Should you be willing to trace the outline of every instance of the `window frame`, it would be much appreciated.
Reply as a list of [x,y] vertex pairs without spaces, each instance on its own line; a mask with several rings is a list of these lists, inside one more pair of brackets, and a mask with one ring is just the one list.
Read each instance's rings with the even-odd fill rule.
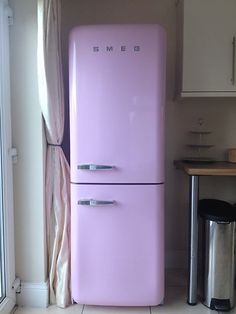
[[7,314],[14,308],[16,301],[16,296],[15,289],[13,289],[13,284],[15,280],[15,261],[14,238],[14,216],[13,193],[12,155],[12,137],[11,122],[10,77],[9,42],[9,18],[11,15],[11,10],[8,4],[8,0],[0,0],[0,37],[1,41],[0,50],[0,113],[1,143],[2,181],[3,186],[2,191],[3,216],[4,224],[4,240],[5,266],[5,288],[6,296],[0,304],[0,313]]

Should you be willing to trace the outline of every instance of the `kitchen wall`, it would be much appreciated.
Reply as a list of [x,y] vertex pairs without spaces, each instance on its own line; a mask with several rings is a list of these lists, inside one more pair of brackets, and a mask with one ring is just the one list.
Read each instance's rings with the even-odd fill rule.
[[[71,28],[79,24],[136,23],[158,23],[164,26],[167,32],[168,38],[167,69],[167,90],[166,113],[166,234],[166,267],[185,267],[187,262],[188,218],[188,177],[173,168],[173,159],[182,158],[189,155],[189,152],[184,145],[192,141],[187,132],[197,127],[198,119],[203,117],[205,128],[213,132],[208,141],[216,146],[209,151],[209,155],[224,160],[226,148],[236,147],[236,99],[190,99],[179,101],[174,100],[175,81],[176,19],[176,13],[175,0],[88,0],[62,0],[62,31],[64,75],[66,90],[66,99],[68,100],[68,35]],[[215,197],[236,202],[236,178],[200,178],[200,197]],[[64,147],[68,155],[69,129],[67,124],[65,131]],[[67,116],[68,114],[68,102],[67,103]]]
[[[166,130],[166,263],[168,267],[185,267],[187,259],[186,255],[188,234],[187,230],[188,218],[188,178],[182,173],[174,169],[173,160],[187,155],[187,151],[184,145],[190,140],[187,132],[196,126],[199,117],[204,118],[206,127],[214,132],[208,140],[216,146],[212,150],[212,155],[222,160],[226,148],[236,147],[236,99],[192,99],[181,101],[174,101],[176,28],[175,5],[175,0],[69,0],[62,0],[62,31],[64,74],[66,89],[66,99],[68,99],[67,50],[69,29],[78,24],[125,23],[159,23],[166,27],[168,38],[167,75]],[[24,281],[41,282],[46,280],[46,260],[44,206],[44,139],[41,114],[39,106],[37,86],[36,63],[37,25],[37,0],[9,0],[14,12],[14,24],[10,29],[11,57],[12,120],[13,134],[13,144],[18,150],[19,158],[18,163],[14,165],[15,230],[16,250],[16,272]],[[201,178],[201,196],[217,197],[236,202],[236,178]],[[68,156],[69,140],[69,129],[67,124],[65,131],[64,146]]]
[[17,148],[18,154],[18,162],[13,167],[14,185],[15,230],[16,273],[23,281],[32,282],[44,282],[46,279],[46,259],[44,205],[44,138],[42,120],[38,97],[37,74],[37,0],[10,0],[9,3],[13,10],[14,18],[14,25],[10,26],[10,56],[11,80],[12,122],[13,146]]

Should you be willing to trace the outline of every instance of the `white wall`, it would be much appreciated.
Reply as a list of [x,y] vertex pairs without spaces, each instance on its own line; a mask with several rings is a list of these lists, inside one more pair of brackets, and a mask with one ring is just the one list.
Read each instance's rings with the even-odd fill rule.
[[[167,266],[182,267],[186,265],[187,259],[187,248],[188,232],[187,228],[188,222],[188,178],[182,173],[174,169],[172,160],[185,157],[188,153],[184,145],[189,142],[188,131],[195,127],[199,117],[204,118],[206,127],[214,132],[209,139],[216,146],[212,149],[212,153],[216,158],[223,159],[225,150],[230,147],[236,147],[236,104],[235,99],[191,99],[179,102],[173,101],[175,84],[175,61],[176,39],[176,15],[175,0],[85,0],[62,0],[62,32],[64,67],[65,80],[67,95],[68,96],[67,60],[68,56],[68,35],[69,31],[73,26],[81,24],[124,23],[160,23],[166,28],[168,36],[167,79],[167,95],[166,114],[167,118],[166,129],[166,249],[167,257],[166,262]],[[236,179],[232,178],[200,178],[201,188],[200,193],[202,197],[216,197],[231,201],[236,203]]]
[[12,111],[13,145],[18,151],[18,163],[14,165],[13,171],[14,177],[14,196],[15,218],[16,273],[23,281],[34,282],[42,282],[46,280],[46,263],[44,226],[44,162],[43,149],[44,139],[41,113],[39,105],[37,85],[37,61],[36,57],[37,31],[37,0],[10,0],[10,5],[13,10],[14,18],[14,25],[10,27],[11,73]]

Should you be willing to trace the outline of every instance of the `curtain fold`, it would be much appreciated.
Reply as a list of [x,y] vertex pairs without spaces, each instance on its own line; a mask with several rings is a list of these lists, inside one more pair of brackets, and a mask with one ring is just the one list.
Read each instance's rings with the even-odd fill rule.
[[60,28],[61,22],[61,5],[60,0],[38,0],[38,71],[39,93],[40,102],[42,113],[45,123],[45,130],[47,142],[46,171],[45,194],[46,224],[46,232],[48,259],[48,266],[50,293],[50,304],[56,304],[60,307],[65,307],[71,303],[70,286],[70,169],[61,147],[64,131],[64,93],[62,69]]

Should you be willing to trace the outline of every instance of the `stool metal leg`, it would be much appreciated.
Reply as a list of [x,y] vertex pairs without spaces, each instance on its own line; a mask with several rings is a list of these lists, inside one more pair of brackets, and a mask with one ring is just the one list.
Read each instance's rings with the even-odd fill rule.
[[197,278],[198,246],[198,209],[199,187],[199,176],[190,176],[190,210],[189,233],[189,270],[188,293],[188,304],[193,305],[197,305]]

